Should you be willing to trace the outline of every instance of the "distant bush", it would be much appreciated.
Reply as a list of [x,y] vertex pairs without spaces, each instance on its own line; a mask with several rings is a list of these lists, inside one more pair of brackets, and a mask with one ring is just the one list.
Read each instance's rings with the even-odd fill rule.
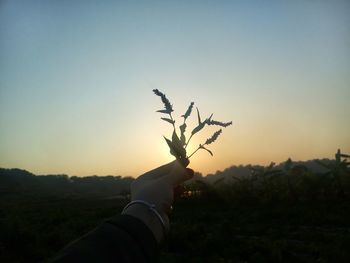
[[[191,198],[198,198],[213,197],[230,202],[246,202],[250,203],[263,202],[280,201],[299,202],[305,200],[319,200],[345,198],[350,198],[350,170],[348,160],[350,156],[341,153],[339,149],[335,156],[335,160],[319,160],[309,161],[302,164],[300,162],[295,163],[290,159],[283,163],[277,166],[273,163],[266,167],[247,165],[248,166],[233,167],[222,172],[218,172],[214,175],[210,175],[193,180],[186,185],[186,191],[184,195]],[[316,165],[316,169],[309,168]]]

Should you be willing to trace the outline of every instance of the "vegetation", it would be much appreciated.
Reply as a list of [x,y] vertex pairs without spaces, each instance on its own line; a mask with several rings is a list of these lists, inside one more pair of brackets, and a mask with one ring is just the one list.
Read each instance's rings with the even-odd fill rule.
[[[172,216],[170,234],[161,251],[160,262],[350,262],[350,181],[349,156],[338,151],[333,161],[328,159],[302,162],[294,162],[290,159],[278,165],[273,163],[266,167],[252,165],[231,167],[223,171],[204,177],[198,173],[185,187],[186,191],[176,202]],[[35,262],[49,257],[70,241],[80,236],[110,217],[119,213],[128,201],[128,190],[133,178],[114,177],[110,176],[78,178],[64,175],[36,176],[25,171],[17,169],[0,169],[0,262]]]
[[203,129],[207,125],[211,125],[218,126],[226,128],[228,126],[232,125],[232,121],[226,123],[218,121],[212,119],[213,114],[209,117],[202,121],[198,108],[196,108],[197,110],[198,125],[193,129],[190,136],[186,142],[186,136],[185,134],[187,126],[186,121],[191,114],[194,103],[195,102],[191,102],[187,110],[184,115],[181,115],[184,119],[183,123],[179,126],[180,134],[181,132],[180,138],[177,134],[175,125],[175,121],[172,115],[173,107],[166,95],[157,89],[152,90],[156,95],[160,97],[164,106],[164,109],[156,111],[163,114],[167,114],[170,118],[162,117],[161,119],[173,125],[172,141],[164,137],[170,149],[170,153],[182,162],[188,164],[188,159],[192,157],[197,151],[201,149],[206,150],[209,154],[213,156],[213,153],[206,146],[216,141],[216,140],[222,132],[222,129],[220,129],[214,133],[211,137],[207,139],[204,143],[200,144],[196,150],[190,154],[186,154],[186,149],[190,142],[193,136]]

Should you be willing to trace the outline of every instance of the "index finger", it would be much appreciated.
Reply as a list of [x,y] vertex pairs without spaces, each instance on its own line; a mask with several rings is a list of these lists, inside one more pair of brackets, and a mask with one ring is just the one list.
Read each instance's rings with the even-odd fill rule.
[[136,179],[140,179],[138,178],[146,179],[156,179],[160,177],[169,173],[172,169],[176,161],[177,160],[175,160],[171,162],[154,169],[143,174]]

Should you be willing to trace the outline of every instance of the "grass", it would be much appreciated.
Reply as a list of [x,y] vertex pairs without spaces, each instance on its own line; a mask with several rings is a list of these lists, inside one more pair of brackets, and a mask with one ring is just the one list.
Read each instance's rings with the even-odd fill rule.
[[[350,204],[350,200],[326,201],[310,201],[292,204],[284,202],[274,202],[251,204],[237,203],[228,203],[214,197],[195,197],[178,200],[174,205],[175,209],[171,217],[171,230],[167,240],[162,246],[160,256],[160,262],[340,262],[349,262],[350,256]],[[91,198],[78,198],[74,199],[39,196],[23,196],[15,195],[0,199],[1,210],[0,215],[0,262],[36,262],[51,256],[64,245],[95,227],[108,218],[120,212],[125,203],[120,201]]]
[[287,205],[283,203],[276,203],[253,205],[230,205],[208,201],[204,206],[203,200],[190,200],[177,205],[173,216],[172,227],[168,242],[162,254],[161,262],[336,262],[349,262],[350,254],[347,249],[350,243],[350,203],[346,201],[337,203],[332,202],[326,203],[311,202],[302,204]]

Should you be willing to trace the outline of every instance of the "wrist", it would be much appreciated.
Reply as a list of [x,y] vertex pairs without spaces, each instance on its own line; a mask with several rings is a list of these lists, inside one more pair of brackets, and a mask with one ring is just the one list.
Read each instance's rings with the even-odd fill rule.
[[[124,209],[122,213],[128,215],[133,216],[139,219],[150,229],[158,243],[160,243],[164,238],[169,225],[169,220],[167,215],[154,211],[147,206],[147,204],[139,203],[135,203],[129,206],[128,206]],[[160,216],[161,218],[158,217]]]

